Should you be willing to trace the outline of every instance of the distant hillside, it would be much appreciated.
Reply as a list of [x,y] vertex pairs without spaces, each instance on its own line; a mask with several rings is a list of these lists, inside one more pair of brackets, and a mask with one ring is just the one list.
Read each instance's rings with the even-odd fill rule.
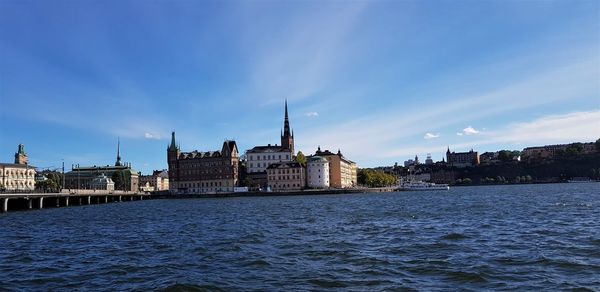
[[503,183],[507,183],[522,182],[521,178],[529,176],[531,178],[530,182],[554,182],[565,181],[574,177],[588,177],[594,179],[600,179],[600,153],[556,158],[552,160],[534,163],[520,162],[513,162],[490,165],[481,165],[476,167],[462,168],[453,168],[455,183],[480,184],[498,183],[499,179]]

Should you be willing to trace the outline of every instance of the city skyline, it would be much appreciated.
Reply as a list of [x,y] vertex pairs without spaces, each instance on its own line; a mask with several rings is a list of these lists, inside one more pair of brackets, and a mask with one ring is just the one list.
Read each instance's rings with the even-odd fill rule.
[[10,161],[19,142],[25,144],[31,164],[40,167],[59,167],[64,158],[65,166],[114,164],[119,136],[122,159],[144,173],[167,167],[165,152],[173,129],[184,151],[218,149],[224,139],[235,139],[241,152],[258,145],[279,144],[284,100],[288,100],[291,126],[294,130],[296,149],[311,155],[317,148],[339,150],[362,167],[389,165],[429,153],[436,162],[442,158],[448,146],[454,151],[515,149],[546,144],[595,141],[600,134],[600,21],[597,17],[600,5],[597,1],[511,2],[337,2],[128,2],[31,2],[5,1],[0,4],[0,102],[0,161]]

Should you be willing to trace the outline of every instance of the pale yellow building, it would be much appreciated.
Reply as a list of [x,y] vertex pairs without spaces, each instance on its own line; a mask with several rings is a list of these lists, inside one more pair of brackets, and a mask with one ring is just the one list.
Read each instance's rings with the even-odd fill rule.
[[330,150],[321,151],[320,146],[315,153],[316,156],[320,156],[326,159],[329,163],[329,175],[330,187],[335,188],[351,188],[357,186],[357,167],[356,163],[344,157],[338,149],[337,154],[329,151]]
[[274,163],[267,167],[267,174],[268,186],[274,191],[284,191],[301,190],[306,187],[305,168],[300,163],[294,162],[283,162],[279,163]]
[[0,163],[0,191],[33,191],[35,188],[35,176],[36,172],[35,167],[28,165],[28,158],[23,145],[19,144],[17,153],[15,153],[15,164],[4,163]]

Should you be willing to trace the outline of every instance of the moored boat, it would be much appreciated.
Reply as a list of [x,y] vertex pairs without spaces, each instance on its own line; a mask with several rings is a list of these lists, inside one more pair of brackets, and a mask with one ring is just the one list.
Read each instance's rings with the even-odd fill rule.
[[571,183],[591,183],[596,181],[589,179],[591,178],[585,177],[574,177],[566,182]]
[[418,181],[408,181],[410,182],[405,182],[400,185],[396,190],[401,191],[421,191],[442,190],[449,190],[449,186],[446,184],[437,184],[428,182]]

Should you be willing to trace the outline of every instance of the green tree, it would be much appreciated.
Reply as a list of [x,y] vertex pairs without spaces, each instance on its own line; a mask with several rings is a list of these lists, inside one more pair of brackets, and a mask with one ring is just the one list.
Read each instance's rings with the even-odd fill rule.
[[130,174],[128,171],[122,170],[118,170],[120,171],[115,171],[111,177],[113,181],[115,186],[115,190],[129,190],[130,180]]
[[358,183],[370,187],[382,187],[395,185],[397,180],[395,176],[390,174],[387,174],[382,171],[377,171],[369,169],[360,169],[357,174]]
[[595,147],[597,152],[600,152],[600,138],[598,139],[597,139],[595,143]]
[[249,178],[248,177],[244,178],[244,179],[239,182],[241,183],[239,183],[241,187],[250,187],[252,183],[252,180]]
[[582,152],[583,150],[583,144],[581,143],[572,143],[566,147],[565,154],[568,156],[574,156]]
[[304,154],[300,151],[299,150],[294,160],[299,163],[303,166],[306,166],[306,158]]

